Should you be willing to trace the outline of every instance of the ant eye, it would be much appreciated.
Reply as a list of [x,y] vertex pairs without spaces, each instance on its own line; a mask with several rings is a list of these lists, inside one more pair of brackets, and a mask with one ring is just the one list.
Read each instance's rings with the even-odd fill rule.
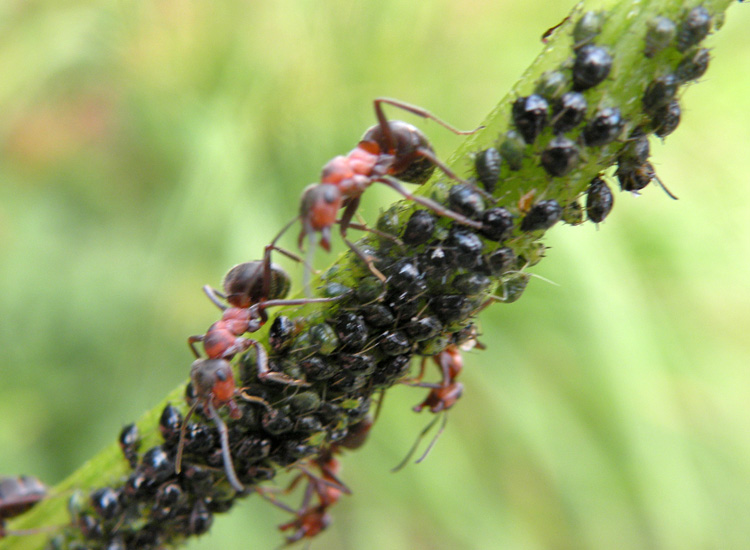
[[338,194],[335,187],[329,187],[324,190],[323,199],[327,204],[333,204],[337,199]]
[[223,382],[227,380],[228,380],[228,375],[226,371],[222,369],[216,371],[216,376],[217,380]]

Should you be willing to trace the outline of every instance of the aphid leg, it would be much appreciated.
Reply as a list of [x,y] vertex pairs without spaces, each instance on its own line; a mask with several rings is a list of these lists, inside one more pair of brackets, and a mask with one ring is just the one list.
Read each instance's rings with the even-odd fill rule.
[[438,215],[450,218],[463,225],[471,227],[478,230],[482,228],[482,223],[470,219],[458,213],[448,209],[436,202],[421,196],[412,194],[402,186],[400,181],[390,176],[382,176],[375,180],[389,186],[408,199],[434,211]]
[[245,491],[245,487],[241,483],[237,477],[234,467],[229,447],[228,435],[228,431],[225,424],[209,399],[206,405],[210,417],[213,421],[216,427],[219,432],[222,451],[222,456],[226,475],[229,482],[235,490],[241,493]]

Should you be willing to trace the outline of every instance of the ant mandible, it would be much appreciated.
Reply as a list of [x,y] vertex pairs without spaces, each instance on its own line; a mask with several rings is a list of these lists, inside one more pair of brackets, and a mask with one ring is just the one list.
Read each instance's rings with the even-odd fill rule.
[[379,98],[373,101],[378,124],[367,130],[357,146],[345,156],[336,156],[323,167],[320,182],[307,187],[303,193],[300,208],[302,227],[298,243],[301,249],[305,235],[309,237],[311,251],[316,245],[317,233],[321,234],[320,244],[326,251],[330,251],[330,239],[331,227],[336,221],[336,213],[344,206],[344,212],[339,223],[341,237],[347,245],[368,267],[373,274],[384,282],[385,278],[373,265],[371,260],[345,237],[364,191],[373,183],[380,182],[390,187],[408,199],[434,211],[439,215],[451,218],[464,225],[481,230],[481,224],[447,208],[430,199],[412,194],[402,186],[401,182],[421,184],[427,181],[437,165],[448,177],[467,184],[437,157],[425,135],[413,125],[397,120],[387,120],[383,111],[383,104],[394,106],[421,117],[435,121],[455,134],[466,135],[476,131],[462,131],[457,129],[425,110],[393,99]]

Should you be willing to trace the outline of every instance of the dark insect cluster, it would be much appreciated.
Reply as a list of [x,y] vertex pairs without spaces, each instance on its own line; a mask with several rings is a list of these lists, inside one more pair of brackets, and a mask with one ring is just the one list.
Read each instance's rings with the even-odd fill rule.
[[[241,264],[228,271],[220,291],[207,286],[203,290],[220,311],[219,319],[204,332],[187,339],[194,357],[183,403],[166,404],[156,428],[161,439],[148,448],[134,423],[123,428],[118,440],[129,474],[119,482],[71,497],[71,526],[53,540],[49,548],[78,547],[94,550],[153,549],[208,531],[216,513],[227,512],[238,498],[255,494],[292,515],[280,528],[289,544],[316,536],[332,522],[332,507],[351,491],[341,476],[340,454],[363,445],[378,413],[372,408],[380,393],[399,382],[423,392],[413,409],[434,414],[423,434],[443,420],[416,462],[429,453],[466,388],[458,380],[467,348],[482,348],[473,318],[491,302],[513,303],[523,294],[531,275],[524,270],[545,256],[540,236],[560,220],[576,226],[586,218],[598,225],[608,217],[615,203],[605,170],[613,164],[622,191],[639,192],[653,180],[662,186],[650,161],[650,134],[664,138],[676,129],[681,117],[679,93],[682,86],[701,77],[708,67],[709,51],[700,45],[713,24],[709,12],[700,6],[684,13],[679,21],[657,16],[646,26],[641,56],[654,60],[667,59],[641,88],[642,95],[627,107],[597,93],[597,87],[619,70],[616,51],[598,43],[608,24],[607,12],[585,12],[573,24],[569,60],[540,76],[529,96],[518,97],[507,110],[509,128],[471,155],[465,180],[440,160],[424,134],[412,125],[384,117],[383,105],[391,105],[464,134],[423,109],[382,97],[374,102],[377,122],[350,152],[327,162],[318,181],[303,192],[298,217],[302,226],[299,243],[308,238],[307,281],[309,287],[311,253],[318,243],[328,250],[334,223],[351,251],[349,270],[331,270],[322,277],[319,298],[286,299],[292,282],[284,270],[270,260],[275,252],[301,262],[302,258],[276,245],[289,223],[265,249],[262,259]],[[375,229],[352,222],[362,196],[372,183],[384,183],[411,201],[383,213]],[[0,520],[16,514],[45,496],[16,483],[14,494],[0,484]],[[427,195],[412,194],[403,183],[423,184],[437,168],[441,175]],[[262,485],[283,468],[293,473],[291,484],[278,490]],[[365,239],[355,243],[346,239],[349,227],[369,232]],[[299,505],[288,504],[288,494],[301,486],[303,497]],[[268,323],[268,345],[252,336]],[[420,443],[421,435],[397,469],[411,461]],[[419,372],[409,375],[413,357],[421,357]],[[315,303],[330,303],[324,312],[309,313]],[[429,381],[428,364],[437,366],[437,380]],[[581,179],[578,167],[597,169]],[[271,321],[269,310],[283,308]]]

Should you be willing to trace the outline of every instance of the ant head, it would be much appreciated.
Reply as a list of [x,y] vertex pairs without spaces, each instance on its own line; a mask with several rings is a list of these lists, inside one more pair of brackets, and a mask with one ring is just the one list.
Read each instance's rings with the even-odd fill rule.
[[367,149],[367,142],[376,144],[381,154],[387,154],[393,156],[393,161],[388,173],[405,182],[421,184],[428,180],[434,169],[434,164],[421,153],[435,154],[432,147],[424,134],[415,126],[399,120],[388,121],[389,132],[385,133],[381,125],[376,125],[367,130],[361,139],[360,147]]
[[270,289],[267,296],[263,295],[264,261],[257,260],[240,264],[232,268],[226,275],[223,282],[223,288],[229,303],[233,306],[239,308],[245,308],[264,300],[282,299],[288,294],[291,284],[289,276],[280,266],[272,263],[270,267]]
[[300,217],[302,221],[303,228],[300,239],[307,234],[318,232],[322,233],[321,245],[326,251],[330,251],[330,228],[336,221],[336,216],[342,205],[342,193],[335,184],[312,184],[306,188],[303,193],[300,208]]
[[192,364],[191,371],[191,380],[198,399],[202,402],[212,399],[215,406],[220,406],[229,403],[233,397],[235,392],[235,382],[233,372],[230,363],[223,359],[198,359]]

